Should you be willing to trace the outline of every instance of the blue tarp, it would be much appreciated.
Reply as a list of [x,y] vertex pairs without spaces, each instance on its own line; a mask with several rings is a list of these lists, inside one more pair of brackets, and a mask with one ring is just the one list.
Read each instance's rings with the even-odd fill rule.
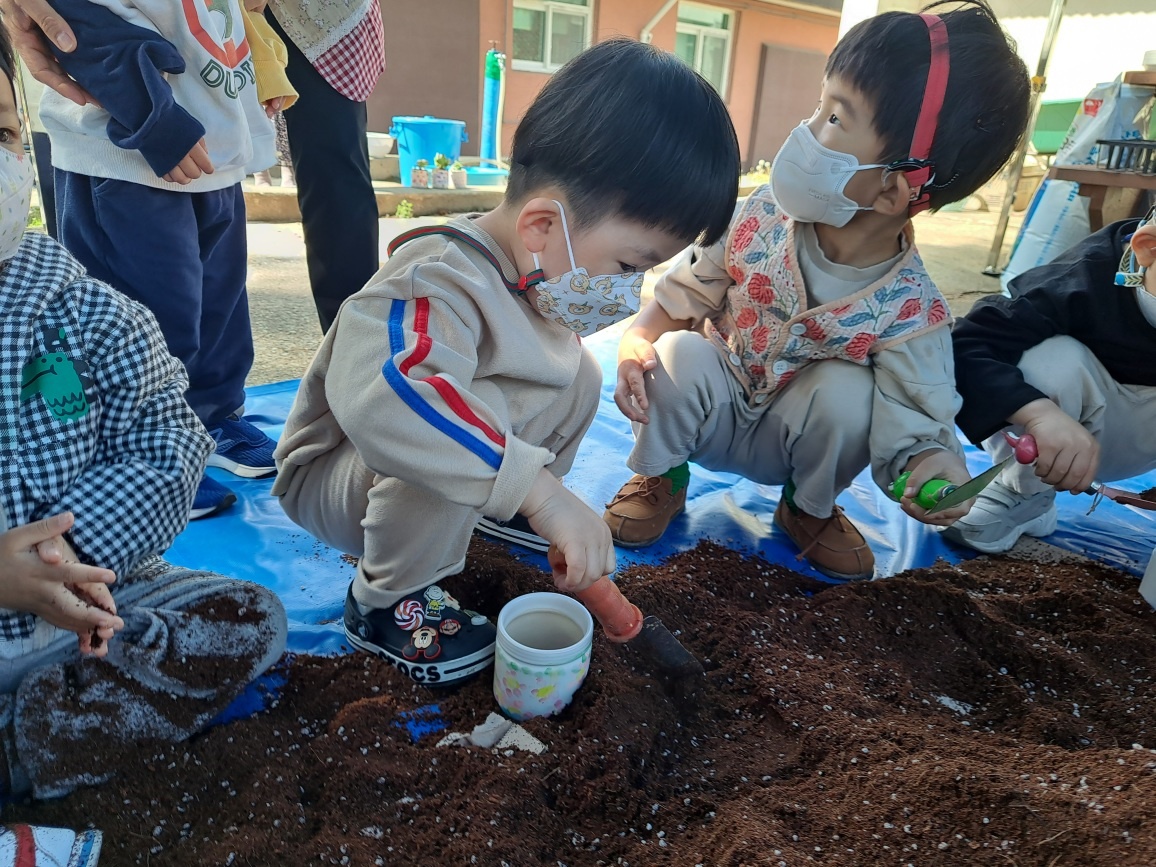
[[[242,480],[217,470],[209,471],[237,493],[239,502],[225,514],[191,523],[168,552],[167,558],[187,567],[208,569],[261,583],[279,593],[289,613],[291,650],[310,653],[338,653],[344,640],[341,619],[345,593],[354,568],[333,550],[290,522],[270,495],[271,480]],[[617,550],[619,565],[660,561],[706,538],[825,579],[795,559],[795,550],[771,521],[781,489],[752,483],[738,477],[693,467],[687,509],[658,544],[640,551]],[[1046,541],[1137,574],[1144,570],[1156,539],[1156,512],[1144,512],[1103,501],[1090,516],[1091,496],[1061,495],[1059,529]],[[867,536],[877,558],[877,578],[932,564],[939,558],[957,562],[968,554],[945,544],[934,530],[909,518],[877,488],[865,471],[839,502]],[[587,341],[605,370],[602,404],[566,484],[598,512],[632,473],[624,463],[632,443],[631,428],[613,403],[617,331]],[[278,437],[298,385],[293,381],[255,387],[248,392],[247,415],[273,437]],[[982,451],[967,447],[969,467],[976,474],[991,464]],[[1139,492],[1156,485],[1156,472],[1119,485]],[[525,559],[546,566],[544,557],[513,548]]]

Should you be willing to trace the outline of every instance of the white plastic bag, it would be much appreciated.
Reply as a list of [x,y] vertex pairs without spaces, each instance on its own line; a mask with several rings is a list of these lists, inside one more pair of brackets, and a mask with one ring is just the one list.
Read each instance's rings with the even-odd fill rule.
[[[1005,296],[1009,281],[1022,272],[1050,261],[1090,234],[1088,199],[1078,196],[1078,186],[1075,182],[1047,179],[1036,193],[1015,241],[1009,261],[1000,278]],[[1091,165],[1096,163],[1099,152],[1098,139],[1139,139],[1149,123],[1153,92],[1151,88],[1123,84],[1119,77],[1115,82],[1096,85],[1085,98],[1054,160],[1055,165]]]

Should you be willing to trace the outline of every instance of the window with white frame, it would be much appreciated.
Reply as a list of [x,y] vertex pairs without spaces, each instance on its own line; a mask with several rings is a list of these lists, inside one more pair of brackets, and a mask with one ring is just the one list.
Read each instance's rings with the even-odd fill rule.
[[734,14],[730,10],[689,2],[679,2],[676,29],[675,53],[711,83],[725,97],[734,29]]
[[593,0],[513,0],[513,39],[512,68],[519,70],[553,72],[589,46],[591,40]]

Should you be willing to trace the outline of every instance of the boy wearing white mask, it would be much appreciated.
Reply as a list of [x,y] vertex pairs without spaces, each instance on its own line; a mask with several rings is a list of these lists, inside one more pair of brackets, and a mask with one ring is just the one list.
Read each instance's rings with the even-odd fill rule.
[[519,515],[549,546],[555,584],[568,592],[584,589],[616,566],[610,534],[598,515],[560,484],[597,409],[602,372],[579,339],[636,310],[642,274],[698,238],[710,244],[723,234],[734,208],[739,166],[737,140],[725,106],[711,86],[673,55],[636,42],[616,38],[593,46],[552,76],[517,126],[504,202],[496,210],[405,234],[391,244],[390,259],[367,286],[345,302],[304,378],[277,450],[279,473],[273,489],[289,516],[320,539],[360,559],[345,607],[345,629],[352,644],[385,658],[418,682],[445,686],[459,682],[489,665],[494,655],[495,626],[447,595],[435,581],[462,571],[471,534],[484,515],[503,523]]
[[155,317],[144,307],[91,277],[62,246],[44,234],[25,233],[32,183],[32,161],[24,153],[12,83],[12,59],[6,36],[0,31],[0,291],[4,312],[0,322],[0,400],[6,412],[0,461],[0,802],[14,796],[53,797],[109,779],[116,771],[106,757],[143,741],[178,742],[201,730],[284,651],[287,618],[274,593],[248,582],[168,564],[160,556],[184,526],[213,441],[183,397],[188,381],[184,368],[168,351]]
[[1006,162],[1026,123],[1029,91],[1027,72],[986,4],[971,1],[938,14],[889,12],[857,24],[837,45],[828,61],[817,111],[792,132],[773,163],[770,183],[754,192],[736,213],[726,237],[713,245],[691,247],[659,282],[654,299],[626,332],[620,346],[616,404],[634,424],[636,443],[627,463],[636,473],[608,505],[604,516],[617,544],[632,548],[654,543],[685,505],[690,462],[785,488],[774,519],[815,569],[839,580],[871,577],[875,558],[863,537],[834,501],[867,464],[885,492],[904,471],[912,472],[901,507],[919,521],[945,525],[965,514],[970,503],[930,515],[909,499],[931,478],[961,483],[969,478],[952,422],[960,402],[953,385],[949,311],[915,250],[910,216],[969,196]]

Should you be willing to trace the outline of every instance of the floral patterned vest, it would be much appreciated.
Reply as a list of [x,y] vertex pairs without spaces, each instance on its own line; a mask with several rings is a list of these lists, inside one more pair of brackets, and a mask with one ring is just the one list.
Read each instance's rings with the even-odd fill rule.
[[928,275],[915,249],[910,223],[904,230],[909,245],[906,254],[885,276],[860,291],[823,306],[810,308],[796,258],[795,223],[777,207],[768,184],[753,192],[734,219],[727,247],[727,268],[735,284],[728,292],[723,313],[704,322],[705,334],[725,351],[731,369],[742,381],[752,404],[761,404],[807,364],[826,359],[841,359],[869,366],[869,355],[952,321],[945,300]]

